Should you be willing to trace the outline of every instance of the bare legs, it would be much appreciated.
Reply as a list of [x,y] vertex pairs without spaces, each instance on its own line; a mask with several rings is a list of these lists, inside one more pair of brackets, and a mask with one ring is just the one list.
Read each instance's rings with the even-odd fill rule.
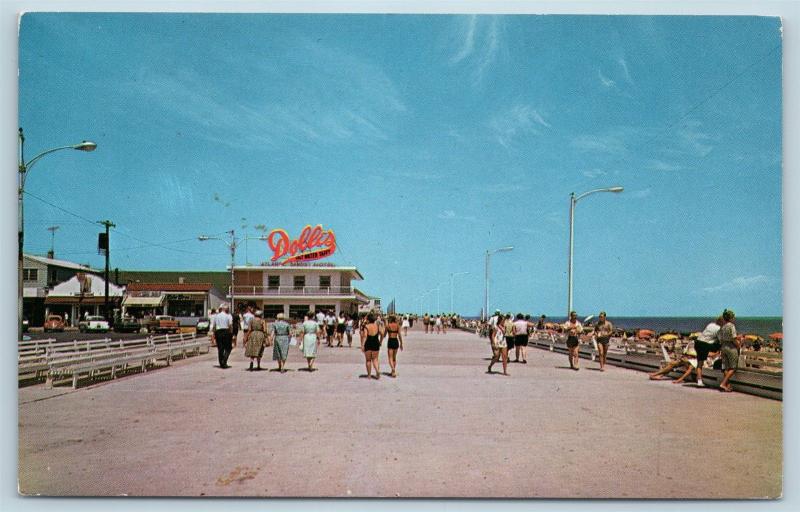
[[600,369],[602,372],[605,369],[606,357],[608,349],[608,343],[598,343],[598,350]]
[[397,377],[396,369],[397,363],[396,364],[397,349],[388,349],[388,358],[391,369],[391,377]]
[[372,374],[372,368],[374,365],[375,371],[375,378],[380,379],[379,359],[378,357],[379,351],[365,351],[365,362],[367,374],[367,378],[371,378]]
[[568,347],[569,353],[569,358],[570,368],[575,370],[579,370],[579,346],[575,345],[577,346],[572,347]]
[[488,368],[488,372],[491,373],[493,365],[497,362],[502,359],[503,375],[509,375],[507,371],[508,357],[508,351],[507,347],[501,347],[503,348],[493,350],[493,356]]
[[728,392],[734,391],[729,383],[729,382],[735,372],[735,369],[725,369],[724,372],[724,376],[722,381],[719,386],[723,391]]

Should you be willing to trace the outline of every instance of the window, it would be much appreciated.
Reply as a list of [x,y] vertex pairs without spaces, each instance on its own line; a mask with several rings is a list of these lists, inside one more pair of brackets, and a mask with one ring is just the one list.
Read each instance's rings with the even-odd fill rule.
[[301,275],[298,275],[294,276],[294,289],[297,290],[302,290],[305,286],[305,276]]
[[26,281],[37,281],[38,279],[38,269],[34,268],[24,268],[23,271],[23,280]]
[[330,289],[331,285],[331,276],[320,276],[320,288],[325,289]]
[[309,305],[289,305],[289,313],[290,319],[297,320],[303,320],[304,316],[309,310]]
[[262,309],[263,313],[263,318],[272,320],[276,318],[278,313],[284,313],[284,306],[281,304],[265,304]]
[[280,276],[278,275],[269,275],[268,278],[268,289],[271,290],[278,290],[280,285]]

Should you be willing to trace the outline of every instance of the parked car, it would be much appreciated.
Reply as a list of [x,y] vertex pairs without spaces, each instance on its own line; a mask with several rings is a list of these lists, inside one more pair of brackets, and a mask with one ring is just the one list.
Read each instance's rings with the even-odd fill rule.
[[152,333],[180,333],[180,322],[169,315],[155,315],[157,316],[147,318],[143,323],[144,326],[147,332]]
[[141,324],[136,318],[128,316],[117,319],[114,325],[114,331],[119,332],[139,332],[141,329]]
[[63,318],[59,315],[49,315],[46,320],[44,326],[44,332],[63,332],[65,327]]
[[204,317],[199,319],[196,328],[196,334],[208,334],[210,326],[210,322],[208,318]]
[[111,329],[107,320],[101,316],[89,316],[79,322],[78,327],[80,332],[107,332]]

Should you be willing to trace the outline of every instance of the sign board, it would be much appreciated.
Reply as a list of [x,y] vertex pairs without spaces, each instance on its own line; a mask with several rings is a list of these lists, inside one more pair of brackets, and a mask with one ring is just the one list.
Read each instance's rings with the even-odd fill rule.
[[298,238],[292,240],[284,229],[273,229],[267,237],[267,243],[273,254],[271,261],[282,265],[317,260],[331,256],[336,251],[336,242],[333,230],[324,230],[320,224],[312,228],[310,224],[303,228]]

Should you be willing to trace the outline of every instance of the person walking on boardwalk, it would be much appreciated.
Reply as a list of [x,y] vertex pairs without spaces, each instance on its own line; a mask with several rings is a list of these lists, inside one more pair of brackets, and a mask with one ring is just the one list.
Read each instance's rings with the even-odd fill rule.
[[354,322],[352,315],[347,315],[345,326],[345,331],[348,343],[348,347],[352,347],[353,338]]
[[346,330],[346,320],[344,312],[340,311],[338,318],[337,318],[336,331],[335,335],[338,342],[337,347],[342,347],[344,342],[344,337]]
[[506,319],[501,315],[496,315],[497,322],[491,331],[490,340],[493,352],[492,358],[487,370],[487,373],[492,373],[492,368],[494,364],[502,359],[503,375],[509,376],[507,369],[508,361],[508,351],[505,334],[505,325]]
[[408,335],[408,330],[410,326],[410,320],[408,315],[407,314],[403,316],[402,325],[403,333],[404,337]]
[[255,317],[254,312],[254,308],[250,304],[246,304],[244,308],[241,321],[241,329],[243,333],[243,345],[247,350],[247,343],[249,335],[250,327],[252,321]]
[[219,367],[223,369],[229,368],[227,362],[232,350],[232,329],[234,320],[229,311],[227,305],[222,305],[219,312],[214,316],[214,320],[211,329],[214,333],[214,337],[216,340],[218,351],[218,357]]
[[273,360],[278,362],[278,371],[282,373],[286,372],[285,366],[289,351],[291,332],[291,327],[289,323],[285,321],[283,313],[278,313],[276,321],[271,326],[271,336],[273,339]]
[[397,365],[396,359],[398,350],[403,351],[403,338],[400,325],[397,321],[397,317],[394,315],[389,315],[386,327],[386,332],[388,339],[387,348],[389,364],[391,368],[391,377],[397,377],[396,369]]
[[429,334],[430,321],[431,319],[428,313],[426,312],[423,317],[423,322],[425,329],[425,334]]
[[514,337],[514,343],[516,354],[515,361],[527,364],[527,360],[526,358],[527,354],[528,336],[528,321],[524,319],[523,314],[518,313],[514,322],[513,321]]
[[735,319],[735,315],[733,311],[726,309],[722,314],[723,324],[718,333],[718,336],[723,364],[724,377],[719,386],[722,391],[729,392],[733,391],[730,381],[738,366],[739,352],[741,344],[737,337],[736,329],[734,323]]
[[335,339],[335,329],[337,320],[334,312],[329,310],[325,317],[325,333],[328,347],[333,347],[333,343]]
[[305,318],[302,326],[303,338],[302,340],[303,348],[302,348],[304,356],[307,360],[308,369],[309,373],[314,371],[314,362],[317,355],[317,350],[320,343],[319,336],[321,332],[321,327],[314,319],[314,313],[310,311],[305,314]]
[[[511,352],[515,347],[515,340],[513,318],[509,312],[504,318],[503,329],[505,338],[505,342],[507,347],[510,359]],[[515,362],[519,362],[518,358]]]
[[211,308],[209,314],[209,337],[211,341],[211,346],[216,346],[216,342],[214,330],[214,321],[217,313],[217,309]]
[[601,311],[594,331],[596,337],[600,367],[600,371],[605,371],[605,366],[609,342],[614,328],[612,323],[606,319],[606,311]]
[[562,326],[564,331],[567,335],[567,342],[566,342],[569,353],[569,359],[570,367],[574,370],[579,370],[579,337],[583,330],[582,324],[578,320],[576,311],[571,311],[567,322]]
[[367,314],[366,322],[362,328],[362,340],[361,349],[365,356],[365,362],[367,373],[367,379],[371,378],[372,368],[374,366],[376,375],[375,378],[380,380],[379,359],[379,352],[381,343],[384,333],[376,321],[376,315],[372,313]]
[[[263,312],[259,310],[250,318],[246,319],[248,322],[247,330],[245,332],[245,356],[250,358],[250,362],[249,371],[254,371],[253,365],[254,360],[258,362],[256,370],[261,370],[261,361],[266,343],[266,326],[263,317]],[[248,313],[251,313],[248,307]]]
[[717,336],[724,321],[722,315],[714,321],[708,324],[695,341],[695,347],[698,362],[696,374],[697,374],[697,387],[705,387],[702,378],[702,369],[710,353],[720,352],[720,345]]

